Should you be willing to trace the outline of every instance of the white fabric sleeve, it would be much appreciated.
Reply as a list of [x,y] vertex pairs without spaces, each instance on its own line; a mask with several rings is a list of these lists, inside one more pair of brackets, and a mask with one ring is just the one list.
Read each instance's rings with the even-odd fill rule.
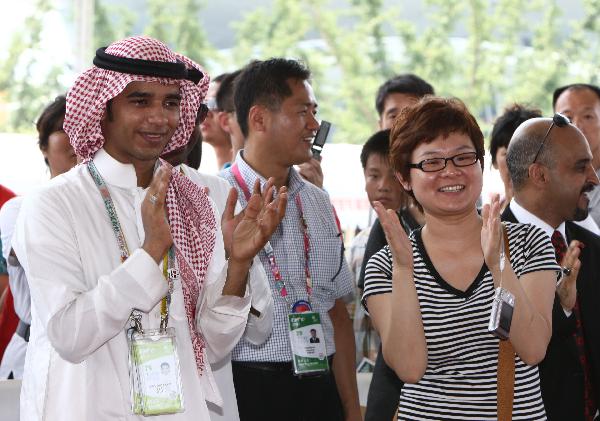
[[[223,295],[222,291],[226,281],[228,264],[225,260],[224,248],[220,224],[218,222],[213,255],[207,271],[200,300],[197,309],[197,321],[198,327],[204,336],[210,363],[218,362],[230,353],[233,348],[239,341],[245,329],[251,302],[249,288],[246,288],[244,297]],[[213,202],[213,208],[216,213],[216,208]]]
[[258,256],[256,256],[249,274],[249,285],[252,307],[260,313],[260,317],[249,313],[248,320],[244,336],[245,340],[254,345],[260,345],[266,341],[272,333],[273,327],[273,298],[268,280],[263,266]]
[[[61,199],[45,191],[25,198],[18,220],[12,245],[25,271],[30,285],[32,301],[43,324],[50,343],[62,358],[73,363],[79,363],[116,335],[121,334],[133,308],[146,312],[150,311],[167,292],[167,285],[157,264],[144,250],[138,249],[124,263],[119,265],[110,273],[90,282],[86,282],[86,270],[81,259],[71,216],[61,208]],[[99,258],[108,258],[99,250]]]

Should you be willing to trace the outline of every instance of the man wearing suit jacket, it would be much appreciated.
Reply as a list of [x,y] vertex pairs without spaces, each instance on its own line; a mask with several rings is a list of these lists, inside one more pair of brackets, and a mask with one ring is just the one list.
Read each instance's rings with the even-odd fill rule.
[[544,118],[529,119],[518,127],[508,147],[507,164],[514,188],[514,198],[502,215],[504,220],[512,222],[531,223],[545,230],[552,239],[556,249],[562,248],[563,252],[557,251],[558,256],[565,255],[561,262],[564,277],[558,284],[554,305],[552,324],[553,333],[544,361],[539,365],[542,394],[549,420],[592,420],[598,410],[600,379],[600,237],[572,222],[585,219],[588,213],[589,193],[600,182],[592,166],[592,155],[587,141],[581,131],[559,114],[552,119]]

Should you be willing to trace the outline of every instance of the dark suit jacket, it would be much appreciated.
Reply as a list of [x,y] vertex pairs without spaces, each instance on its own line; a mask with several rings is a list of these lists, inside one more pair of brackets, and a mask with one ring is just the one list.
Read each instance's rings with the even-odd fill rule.
[[[574,314],[567,318],[556,295],[555,297],[552,320],[552,336],[545,358],[539,366],[542,395],[549,420],[583,420],[584,403],[583,399],[584,387],[583,370],[579,360],[578,353],[573,336],[576,327]],[[583,242],[585,246],[580,255],[581,266],[577,280],[577,286],[585,343],[591,368],[591,374],[596,404],[600,401],[600,237],[572,222],[566,221],[567,243],[574,239]],[[508,207],[502,214],[503,221],[518,222]]]

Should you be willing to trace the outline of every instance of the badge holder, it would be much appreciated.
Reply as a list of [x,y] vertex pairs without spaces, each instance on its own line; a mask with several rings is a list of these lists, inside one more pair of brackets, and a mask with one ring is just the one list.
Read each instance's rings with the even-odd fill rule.
[[170,414],[184,411],[184,400],[182,390],[180,371],[175,333],[173,328],[145,330],[131,328],[128,336],[132,410],[133,414],[148,415]]
[[[329,371],[329,366],[326,349],[324,333],[322,327],[319,312],[306,311],[304,312],[296,312],[288,314],[288,324],[291,347],[294,374],[299,377],[308,376],[317,376],[325,374]],[[296,303],[293,308],[297,308]]]

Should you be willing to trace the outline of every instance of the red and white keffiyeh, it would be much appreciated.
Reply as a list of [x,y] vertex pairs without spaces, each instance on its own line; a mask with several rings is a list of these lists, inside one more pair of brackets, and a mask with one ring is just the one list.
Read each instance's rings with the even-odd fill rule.
[[[188,67],[200,70],[204,75],[197,85],[189,80],[168,78],[118,72],[93,66],[78,77],[68,94],[64,128],[77,155],[85,161],[90,160],[105,143],[100,124],[108,101],[121,93],[129,83],[137,81],[179,85],[181,97],[180,122],[172,138],[164,149],[163,154],[187,145],[194,128],[197,113],[208,89],[209,77],[200,66],[188,58],[173,52],[163,43],[150,37],[138,36],[118,41],[106,48],[105,53],[118,57],[175,63],[180,60]],[[204,370],[204,339],[198,329],[196,318],[196,306],[215,245],[217,222],[209,199],[205,192],[189,179],[174,169],[166,198],[169,221],[179,267],[189,329],[199,374]]]

